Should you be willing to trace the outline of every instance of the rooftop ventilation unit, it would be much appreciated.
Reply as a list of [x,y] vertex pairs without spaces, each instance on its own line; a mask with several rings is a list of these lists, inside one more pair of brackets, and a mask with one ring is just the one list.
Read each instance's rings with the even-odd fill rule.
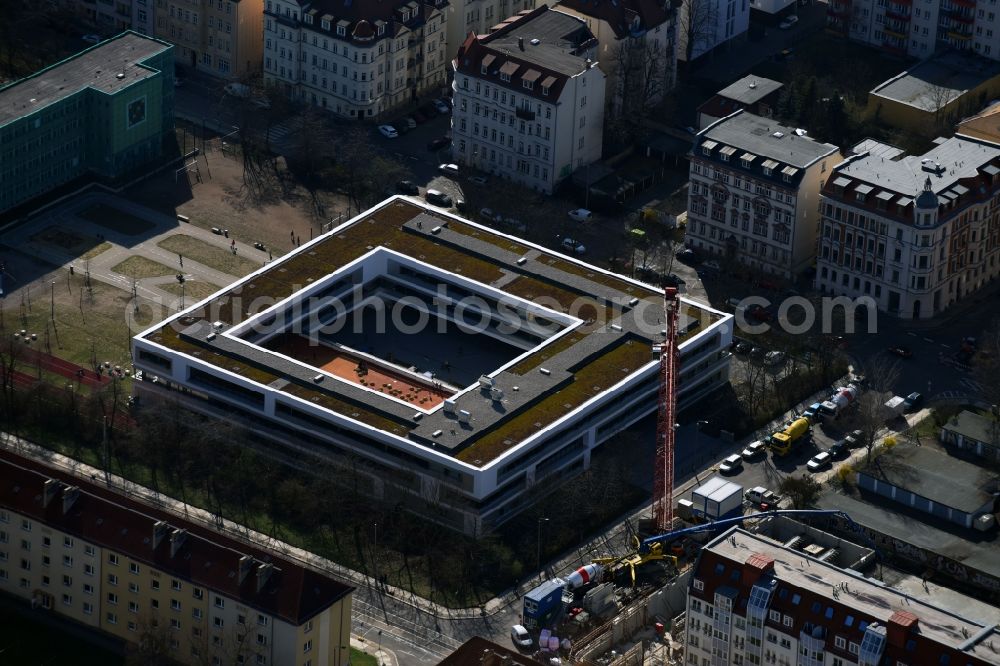
[[776,139],[780,139],[784,137],[784,133],[779,131],[775,131],[771,136]]
[[469,424],[471,421],[471,413],[466,410],[460,410],[457,414],[457,418],[460,424]]
[[444,400],[443,405],[443,409],[444,413],[449,414],[454,414],[455,412],[456,404],[454,400],[447,399],[449,400]]
[[218,332],[222,330],[224,328],[225,324],[221,321],[215,321],[212,326],[214,330],[214,331]]
[[498,387],[493,387],[490,391],[490,396],[492,401],[499,402],[504,398],[504,393],[502,389]]
[[939,175],[945,172],[945,167],[938,162],[927,159],[922,161],[921,167],[923,171]]
[[480,388],[489,389],[493,387],[495,383],[494,379],[486,375],[480,376],[478,381]]
[[530,40],[530,44],[536,46],[540,44],[540,39],[536,38],[534,38]]

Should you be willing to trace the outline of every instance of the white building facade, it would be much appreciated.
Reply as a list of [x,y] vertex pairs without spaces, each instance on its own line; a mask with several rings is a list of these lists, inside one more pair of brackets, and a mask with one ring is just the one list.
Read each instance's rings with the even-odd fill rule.
[[511,18],[490,35],[467,37],[452,64],[455,71],[452,129],[452,152],[456,162],[492,173],[542,192],[551,193],[556,185],[575,170],[601,159],[606,76],[593,58],[597,42],[581,20],[544,6]]
[[941,143],[922,157],[902,156],[900,150],[887,159],[875,148],[852,157],[832,171],[821,195],[822,225],[817,262],[816,287],[829,294],[873,298],[881,311],[906,319],[930,318],[980,290],[997,277],[1000,268],[1000,147],[958,136]]
[[1000,59],[1000,10],[993,4],[977,3],[973,0],[933,0],[921,3],[911,3],[904,0],[832,0],[828,6],[827,23],[829,28],[854,40],[868,44],[898,55],[925,58],[944,48],[972,51],[989,58]]
[[830,144],[820,143],[797,134],[795,129],[782,126],[770,119],[739,111],[714,123],[698,134],[691,156],[686,245],[703,253],[726,258],[756,271],[791,279],[809,267],[814,261],[820,184],[839,159],[839,148]]
[[353,118],[374,118],[431,92],[444,90],[446,83],[446,2],[395,1],[375,4],[364,3],[298,2],[291,0],[267,0],[264,14],[264,79],[266,84],[280,88],[292,99],[308,103],[341,116]]

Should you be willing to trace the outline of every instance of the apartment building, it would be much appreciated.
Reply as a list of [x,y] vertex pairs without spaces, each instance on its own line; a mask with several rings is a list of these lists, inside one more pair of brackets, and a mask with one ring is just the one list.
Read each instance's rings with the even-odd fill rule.
[[606,89],[606,107],[609,114],[631,116],[661,102],[665,94],[673,88],[676,78],[677,24],[677,10],[671,0],[648,2],[636,0],[624,0],[613,2],[588,2],[584,0],[561,0],[557,7],[561,11],[582,19],[598,41],[597,57],[598,65],[607,76]]
[[152,0],[57,0],[58,6],[73,11],[102,35],[112,35],[130,29],[145,35],[153,35],[154,6]]
[[176,515],[132,501],[94,483],[8,452],[0,452],[0,592],[130,644],[153,637],[164,645],[172,661],[183,664],[234,664],[325,666],[348,663],[352,588],[263,548],[239,542]]
[[802,130],[783,126],[773,120],[740,110],[712,124],[697,134],[690,158],[690,176],[687,235],[686,242],[689,247],[739,263],[753,270],[786,278],[796,277],[814,262],[819,196],[823,181],[839,159],[839,150],[836,146],[811,140]]
[[159,163],[166,142],[173,140],[173,46],[129,31],[0,89],[0,213],[23,204],[62,185],[86,179],[115,181]]
[[218,78],[233,81],[245,80],[260,72],[262,60],[263,0],[156,0],[155,35],[176,45],[175,57],[178,64]]
[[470,33],[482,35],[488,34],[492,27],[500,23],[505,19],[522,11],[534,9],[536,5],[536,0],[457,0],[448,4],[446,51],[447,57],[452,57],[457,51]]
[[501,176],[541,192],[551,193],[556,185],[579,168],[596,161],[601,157],[606,76],[595,60],[597,41],[581,19],[544,6],[511,17],[488,35],[468,35],[452,64],[455,72],[453,84],[452,153],[458,163]]
[[424,93],[444,91],[446,83],[446,0],[391,0],[375,3],[318,0],[314,3],[291,0],[267,0],[265,14],[264,49],[264,79],[266,84],[279,87],[290,97],[345,117],[372,118],[415,100]]
[[831,171],[821,192],[822,230],[818,248],[816,286],[826,293],[855,297],[871,296],[881,311],[906,319],[930,318],[986,286],[999,272],[998,250],[1000,237],[1000,145],[958,136],[940,141],[923,156],[908,156],[897,148],[869,141],[855,148],[852,156]]
[[678,11],[678,58],[687,62],[692,62],[733,40],[742,38],[749,30],[750,3],[746,0],[683,0]]
[[795,538],[785,544],[735,527],[708,543],[702,550],[690,580],[687,599],[685,661],[692,666],[737,666],[759,664],[822,666],[941,665],[983,666],[1000,663],[996,647],[1000,634],[993,618],[973,619],[944,608],[927,598],[911,595],[794,548]]
[[943,49],[971,51],[992,59],[1000,59],[1000,9],[995,4],[973,0],[931,0],[915,4],[907,0],[830,0],[827,11],[827,26],[834,32],[893,54],[921,58],[926,58]]

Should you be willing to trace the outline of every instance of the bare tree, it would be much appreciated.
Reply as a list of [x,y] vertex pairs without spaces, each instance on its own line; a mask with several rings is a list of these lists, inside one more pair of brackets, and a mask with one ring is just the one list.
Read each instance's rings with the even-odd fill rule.
[[948,87],[932,84],[928,84],[925,90],[925,98],[929,106],[928,110],[933,114],[932,125],[929,129],[932,133],[938,131],[943,128],[947,120],[946,111],[950,103],[955,100],[958,95],[956,91]]
[[668,84],[668,56],[665,48],[657,48],[654,43],[643,38],[625,38],[617,40],[612,53],[612,69],[610,77],[614,90],[609,102],[607,117],[609,133],[619,140],[627,141],[635,138],[635,133],[641,129],[642,122],[653,110],[663,97]]
[[986,330],[982,332],[977,341],[977,350],[972,359],[973,369],[972,373],[975,380],[980,386],[980,396],[991,405],[1000,405],[1000,318],[996,318]]
[[900,372],[899,363],[885,354],[879,354],[871,359],[863,368],[867,384],[866,389],[859,397],[857,401],[858,406],[851,418],[862,433],[862,442],[867,451],[866,462],[870,462],[873,448],[879,432],[885,423],[887,415],[885,403],[892,393]]
[[684,0],[678,15],[678,37],[685,53],[685,59],[689,64],[696,53],[700,54],[712,47],[716,39],[717,29],[718,12],[714,0]]

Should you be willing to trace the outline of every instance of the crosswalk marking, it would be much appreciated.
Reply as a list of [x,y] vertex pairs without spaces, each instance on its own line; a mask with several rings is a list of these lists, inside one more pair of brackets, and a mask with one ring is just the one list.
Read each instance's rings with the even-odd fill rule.
[[967,378],[962,378],[958,381],[963,387],[967,389],[973,393],[982,393],[982,385],[978,382],[974,380]]

